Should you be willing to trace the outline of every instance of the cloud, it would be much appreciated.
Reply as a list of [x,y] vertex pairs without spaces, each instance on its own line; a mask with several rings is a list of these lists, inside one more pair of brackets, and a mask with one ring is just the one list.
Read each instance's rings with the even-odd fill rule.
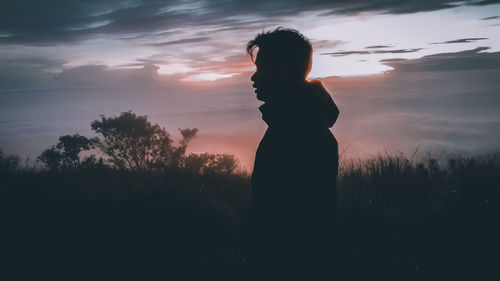
[[350,55],[358,55],[379,54],[391,54],[408,53],[417,52],[423,49],[421,48],[415,48],[413,49],[405,49],[389,50],[385,50],[365,51],[343,51],[328,53],[322,53],[319,55],[331,55],[335,57],[345,56]]
[[136,59],[136,61],[137,61],[144,64],[165,64],[168,62],[164,60],[154,59],[149,59],[143,58],[141,59]]
[[356,157],[360,153],[371,153],[385,149],[411,152],[419,146],[421,150],[471,152],[498,150],[500,141],[500,131],[494,129],[500,125],[500,98],[498,91],[500,72],[500,52],[486,53],[487,47],[460,52],[436,54],[412,60],[398,59],[385,62],[395,69],[383,75],[367,77],[343,78],[327,78],[322,81],[331,92],[340,109],[340,116],[334,131],[342,148],[350,144],[351,155]]
[[371,45],[373,46],[368,46],[364,48],[367,49],[376,49],[387,48],[394,47],[390,45]]
[[[95,65],[91,64],[73,67],[64,67],[64,61],[33,57],[34,58],[4,59],[0,59],[0,91],[39,89],[58,89],[62,88],[81,89],[93,88],[120,89],[126,88],[135,89],[144,85],[149,85],[154,87],[161,83],[161,78],[158,73],[159,67],[146,60],[142,60],[142,62],[123,65],[120,67],[135,67],[126,69],[116,68],[111,68],[106,65]],[[175,84],[171,79],[176,76],[169,77],[163,77],[163,79]]]
[[408,53],[417,52],[423,49],[421,48],[415,48],[411,49],[407,49],[389,50],[377,50],[372,53],[376,54],[393,54]]
[[253,65],[249,58],[243,53],[237,54],[225,56],[222,60],[215,61],[213,60],[199,60],[192,63],[193,67],[198,70],[193,72],[202,72],[200,73],[209,72],[216,72],[229,73],[233,72],[238,73],[248,72]]
[[500,18],[500,16],[496,15],[498,16],[492,16],[483,18],[480,20],[491,20]]
[[395,68],[400,71],[414,72],[431,71],[462,71],[475,70],[498,69],[500,64],[500,57],[498,52],[492,53],[483,52],[489,49],[488,47],[480,47],[475,49],[454,53],[444,53],[427,56],[420,59],[412,60],[382,60],[385,64]]
[[278,17],[294,15],[306,11],[329,11],[323,14],[355,14],[363,12],[377,12],[397,14],[431,11],[465,5],[482,5],[500,3],[496,0],[457,2],[453,0],[436,1],[432,0],[376,0],[337,1],[317,0],[304,2],[297,0],[279,0],[271,1],[257,0],[249,4],[242,0],[219,0],[186,2],[178,0],[165,2],[161,1],[145,1],[98,0],[80,1],[73,0],[63,1],[51,1],[5,0],[0,7],[0,44],[47,45],[55,45],[63,43],[76,43],[88,39],[114,35],[124,38],[137,38],[163,32],[173,32],[180,29],[189,29],[195,27],[209,27],[216,31],[235,29],[244,29],[250,26],[262,26],[262,24],[269,24]]
[[451,8],[463,5],[481,5],[494,4],[500,2],[496,0],[464,1],[460,2],[454,1],[436,1],[428,0],[430,1],[412,0],[403,1],[393,0],[389,0],[387,1],[382,0],[378,1],[351,1],[348,3],[341,1],[336,1],[335,7],[329,12],[324,13],[323,15],[342,14],[357,14],[363,12],[380,12],[388,14],[404,14],[429,11],[433,11]]
[[51,79],[61,70],[65,61],[57,59],[52,59],[37,57],[27,57],[23,58],[0,58],[0,90],[22,88],[26,89],[38,87],[44,87],[48,82]]
[[202,42],[210,40],[210,38],[208,37],[195,37],[193,38],[188,38],[170,41],[165,42],[155,43],[148,44],[148,45],[158,47],[162,47],[166,46],[182,44],[189,43],[195,43]]
[[344,41],[340,40],[312,40],[312,42],[311,43],[314,49],[330,48],[334,48],[345,43]]
[[364,55],[371,54],[371,52],[369,51],[338,51],[340,52],[326,53],[322,53],[319,55],[328,55],[337,56],[341,56],[354,55],[352,54],[359,55]]
[[471,43],[476,41],[490,39],[488,38],[461,38],[463,39],[459,39],[448,41],[441,42],[429,43],[432,44],[446,44],[463,43]]
[[168,82],[175,86],[182,80],[217,80],[221,78],[233,77],[248,72],[253,65],[244,52],[237,53],[229,52],[214,57],[214,53],[196,52],[188,56],[189,60],[183,60],[177,61],[168,54],[159,53],[142,58],[138,58],[131,61],[113,66],[102,64],[89,64],[77,66],[67,66],[68,61],[39,57],[0,58],[0,91],[13,90],[70,88],[75,89],[93,88],[120,89],[127,88],[136,89],[146,85],[150,87],[161,87]]

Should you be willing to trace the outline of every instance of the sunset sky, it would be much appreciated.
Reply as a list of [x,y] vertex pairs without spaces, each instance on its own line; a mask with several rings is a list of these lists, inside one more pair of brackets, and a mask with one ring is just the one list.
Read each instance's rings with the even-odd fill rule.
[[468,1],[383,0],[327,1],[251,1],[239,0],[217,1],[130,1],[112,0],[80,1],[4,1],[0,2],[0,150],[34,159],[45,149],[56,143],[59,136],[77,133],[91,137],[90,123],[101,115],[112,116],[130,110],[166,128],[177,140],[180,136],[177,128],[199,128],[198,137],[190,144],[189,152],[234,153],[244,168],[252,169],[255,150],[266,128],[258,109],[261,102],[256,99],[249,79],[255,68],[245,52],[245,44],[259,32],[271,30],[279,26],[297,29],[312,41],[314,49],[313,64],[309,79],[320,78],[340,108],[340,116],[332,131],[337,138],[343,157],[363,157],[377,152],[398,151],[409,153],[418,148],[422,151],[473,153],[500,150],[500,1],[490,0]]

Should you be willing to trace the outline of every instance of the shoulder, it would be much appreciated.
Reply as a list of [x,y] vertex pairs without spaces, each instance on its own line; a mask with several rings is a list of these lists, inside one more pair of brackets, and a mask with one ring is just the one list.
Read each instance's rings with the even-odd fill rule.
[[321,91],[321,92],[326,90],[323,85],[321,81],[317,79],[313,79],[315,80],[306,81],[306,86],[312,89],[317,91]]

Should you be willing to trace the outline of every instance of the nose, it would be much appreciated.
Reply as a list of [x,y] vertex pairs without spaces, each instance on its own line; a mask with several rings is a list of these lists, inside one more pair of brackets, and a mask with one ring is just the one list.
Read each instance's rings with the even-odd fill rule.
[[251,76],[250,80],[251,78],[251,81],[255,82],[256,80],[257,72],[256,72]]

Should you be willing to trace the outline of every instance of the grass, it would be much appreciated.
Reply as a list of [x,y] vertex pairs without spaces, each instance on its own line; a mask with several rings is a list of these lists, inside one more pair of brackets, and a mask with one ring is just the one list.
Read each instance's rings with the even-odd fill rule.
[[[48,272],[60,272],[63,268],[91,272],[99,267],[108,272],[127,274],[135,268],[141,268],[142,276],[149,273],[165,277],[172,276],[173,271],[188,274],[226,274],[239,281],[250,270],[246,259],[242,215],[248,212],[251,200],[250,177],[243,173],[219,174],[215,173],[201,174],[185,169],[172,169],[164,171],[121,171],[102,166],[64,171],[41,170],[25,164],[16,156],[0,154],[0,202],[3,209],[3,251],[14,268],[38,267]],[[477,278],[483,274],[494,274],[495,253],[498,243],[498,222],[500,190],[500,153],[492,153],[470,157],[407,157],[403,154],[387,155],[379,154],[365,160],[344,160],[341,164],[338,182],[340,217],[336,239],[338,263],[332,266],[344,280],[366,280],[371,277],[399,280],[429,280],[439,277],[444,279],[459,278],[470,272]]]
[[417,161],[414,157],[409,158],[401,154],[391,156],[378,154],[369,159],[362,161],[347,160],[342,163],[339,174],[339,186],[340,200],[342,211],[349,214],[361,212],[365,215],[372,215],[380,219],[395,220],[418,220],[450,216],[454,213],[466,211],[473,213],[480,211],[497,202],[500,190],[497,175],[500,170],[500,154],[494,153],[486,155],[471,157],[465,157],[457,156],[444,159],[438,159],[428,156]]

